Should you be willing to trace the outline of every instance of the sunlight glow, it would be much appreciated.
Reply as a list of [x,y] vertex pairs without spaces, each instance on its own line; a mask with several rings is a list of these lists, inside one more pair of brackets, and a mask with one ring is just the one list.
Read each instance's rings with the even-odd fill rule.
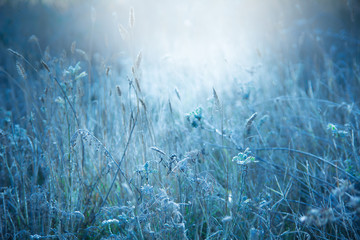
[[[166,99],[176,86],[180,92],[200,95],[203,91],[208,92],[214,87],[220,92],[229,88],[236,75],[240,75],[246,73],[242,81],[246,81],[247,71],[262,64],[263,58],[269,50],[287,39],[281,35],[282,24],[287,21],[285,13],[279,15],[279,4],[271,4],[260,1],[216,1],[181,1],[176,3],[165,1],[153,3],[145,1],[110,1],[111,5],[100,2],[92,7],[97,11],[98,22],[96,26],[100,29],[112,28],[108,21],[101,21],[102,16],[113,16],[113,26],[121,25],[129,31],[129,38],[122,40],[120,36],[111,39],[107,37],[106,42],[114,41],[113,45],[120,44],[127,47],[125,51],[122,47],[123,56],[129,57],[129,66],[141,50],[143,57],[142,80],[148,92],[165,93]],[[133,29],[129,29],[128,19],[130,7],[134,7],[135,16],[135,25]],[[98,37],[96,45],[100,45],[105,40]]]

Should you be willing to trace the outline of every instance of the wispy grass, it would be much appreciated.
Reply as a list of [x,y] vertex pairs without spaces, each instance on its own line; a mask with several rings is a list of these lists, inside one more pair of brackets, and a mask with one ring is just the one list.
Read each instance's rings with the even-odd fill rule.
[[[341,78],[336,78],[351,67],[338,62],[324,53],[323,58],[327,68],[306,70],[315,72],[312,79],[300,79],[295,64],[289,67],[275,55],[266,60],[267,65],[248,73],[251,82],[224,81],[231,92],[213,88],[206,93],[209,98],[194,104],[199,106],[192,109],[185,103],[192,100],[192,95],[173,87],[170,94],[154,96],[144,82],[142,71],[147,68],[145,53],[132,53],[130,65],[125,65],[128,75],[124,75],[116,62],[77,48],[75,41],[61,56],[50,56],[50,49],[40,53],[41,57],[25,48],[17,51],[8,48],[6,57],[8,66],[1,69],[7,79],[6,88],[1,92],[0,116],[0,239],[253,239],[360,239],[360,183],[359,144],[360,139],[359,104],[356,93],[360,92],[358,71]],[[135,8],[131,8],[128,29],[121,24],[119,37],[126,37],[130,44],[137,21]],[[38,51],[43,51],[38,38],[33,36]],[[351,68],[360,69],[355,59]],[[93,15],[93,25],[97,18]]]

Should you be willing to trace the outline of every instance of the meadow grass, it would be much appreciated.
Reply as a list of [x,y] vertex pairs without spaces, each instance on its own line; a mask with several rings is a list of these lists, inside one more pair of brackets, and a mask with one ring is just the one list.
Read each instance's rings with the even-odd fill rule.
[[[51,56],[49,49],[40,53],[41,57],[24,49],[16,50],[9,48],[5,57],[8,64],[0,69],[7,80],[6,88],[2,90],[0,109],[0,239],[273,239],[360,239],[360,175],[359,146],[360,134],[359,117],[360,69],[355,57],[349,64],[340,63],[324,54],[325,67],[314,74],[312,79],[302,79],[297,72],[295,64],[287,67],[270,59],[272,65],[249,75],[252,82],[228,81],[232,92],[219,91],[213,88],[196,108],[190,109],[184,103],[189,96],[176,88],[168,98],[149,94],[142,78],[142,53],[134,54],[132,66],[126,66],[131,74],[127,76],[118,73],[117,64],[111,65],[101,57],[95,58],[88,52],[77,48],[74,43],[59,56]],[[129,34],[136,23],[134,9],[130,10],[129,29],[121,26],[121,34]],[[41,50],[37,37],[32,35],[31,40]]]

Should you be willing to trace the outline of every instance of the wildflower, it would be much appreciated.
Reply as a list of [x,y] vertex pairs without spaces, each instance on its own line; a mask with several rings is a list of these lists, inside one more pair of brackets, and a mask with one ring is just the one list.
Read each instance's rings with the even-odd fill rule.
[[192,112],[186,115],[186,118],[189,123],[190,121],[191,126],[195,128],[197,128],[201,122],[201,121],[203,117],[202,113],[202,109],[203,108],[199,107]]
[[235,162],[240,165],[246,165],[253,162],[259,162],[257,161],[256,161],[254,156],[252,156],[250,150],[249,152],[249,148],[247,148],[244,152],[240,152],[237,156],[233,157],[232,161]]

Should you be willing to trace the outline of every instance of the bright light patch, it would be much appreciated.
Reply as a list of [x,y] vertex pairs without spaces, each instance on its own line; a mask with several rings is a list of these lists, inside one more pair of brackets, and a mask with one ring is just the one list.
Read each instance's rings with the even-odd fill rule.
[[[122,40],[119,32],[110,38],[105,33],[106,43],[112,46],[121,52],[120,56],[128,59],[125,75],[130,73],[131,65],[140,51],[143,55],[142,68],[142,84],[148,93],[166,98],[173,94],[174,88],[177,88],[182,95],[184,100],[190,99],[203,98],[202,93],[208,94],[214,86],[219,93],[231,89],[233,80],[242,75],[249,75],[249,70],[262,64],[262,58],[271,46],[279,42],[281,36],[282,23],[286,22],[284,13],[286,9],[280,9],[279,15],[279,4],[260,1],[219,1],[179,1],[175,2],[163,1],[152,2],[139,0],[137,1],[112,1],[100,2],[91,7],[96,10],[97,22],[96,27],[102,31],[109,29],[118,31],[119,24],[129,32],[127,39]],[[132,29],[129,23],[129,11],[132,7],[134,11],[134,26]],[[97,40],[94,44],[101,46],[102,37]],[[246,76],[242,76],[240,81],[247,81]],[[107,22],[100,20],[107,18]],[[100,35],[95,32],[96,37]],[[111,22],[108,21],[111,15]]]
[[232,200],[232,194],[233,193],[229,192],[228,199],[229,203],[232,203],[233,198]]
[[[328,28],[324,16],[337,16],[337,6],[333,0],[331,5],[321,0],[309,4],[299,0],[288,2],[273,0],[268,1],[254,0],[233,0],[225,1],[219,0],[209,1],[205,0],[195,1],[187,0],[174,2],[162,0],[154,2],[139,0],[106,0],[84,4],[81,0],[78,9],[71,14],[78,16],[76,23],[79,33],[87,37],[86,47],[90,45],[90,55],[103,57],[108,65],[121,65],[120,77],[113,85],[118,85],[121,78],[125,85],[128,77],[132,75],[131,68],[138,54],[142,51],[141,84],[146,96],[152,96],[166,101],[174,95],[174,89],[177,88],[182,97],[182,104],[188,108],[194,107],[194,102],[202,101],[211,95],[213,86],[220,95],[234,94],[234,87],[239,89],[241,84],[253,82],[258,78],[264,79],[278,68],[282,68],[291,61],[297,62],[308,48],[311,55],[315,53],[306,44],[313,44],[312,39],[322,41],[323,37],[320,33]],[[130,9],[134,10],[130,20]],[[322,10],[315,14],[314,9]]]

